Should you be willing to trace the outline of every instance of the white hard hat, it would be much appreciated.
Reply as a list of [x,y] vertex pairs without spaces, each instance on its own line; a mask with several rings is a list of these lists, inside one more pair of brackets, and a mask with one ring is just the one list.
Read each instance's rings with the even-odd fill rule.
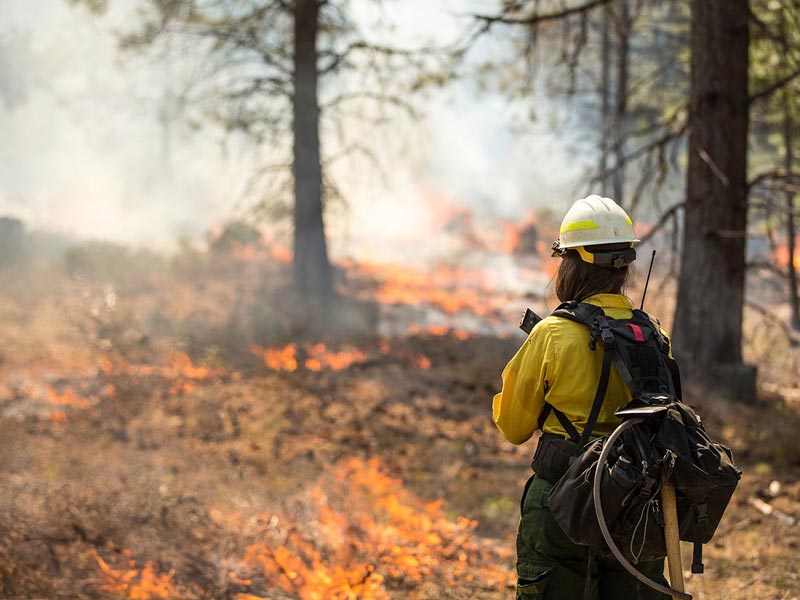
[[559,246],[563,249],[574,248],[580,246],[628,242],[634,244],[639,242],[634,233],[632,221],[626,212],[612,199],[594,194],[576,201],[568,211],[562,221],[559,234]]
[[[632,221],[626,212],[612,199],[593,194],[575,202],[563,218],[560,229],[559,238],[553,245],[554,255],[562,255],[568,249],[576,249],[584,261],[597,264],[601,262],[600,257],[591,252],[591,246],[610,244],[627,244],[629,249],[640,241],[635,237]],[[623,266],[635,260],[635,252],[631,250],[625,257],[607,257],[612,261],[608,266]]]

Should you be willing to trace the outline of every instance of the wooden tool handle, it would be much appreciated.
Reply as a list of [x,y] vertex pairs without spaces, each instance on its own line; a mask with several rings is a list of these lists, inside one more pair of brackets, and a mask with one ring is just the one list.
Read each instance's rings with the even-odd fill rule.
[[[665,537],[670,578],[670,585],[673,589],[681,592],[685,591],[684,586],[683,571],[680,544],[680,540],[675,489],[662,471],[662,478],[661,495]],[[678,599],[677,595],[672,597]]]

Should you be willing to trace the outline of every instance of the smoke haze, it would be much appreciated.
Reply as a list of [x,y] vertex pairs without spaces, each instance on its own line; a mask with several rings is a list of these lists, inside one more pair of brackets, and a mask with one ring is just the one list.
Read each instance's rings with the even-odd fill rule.
[[[99,238],[162,248],[172,248],[179,238],[194,240],[230,216],[241,212],[250,177],[257,163],[255,148],[228,138],[211,126],[193,129],[168,104],[176,81],[185,80],[197,66],[183,55],[166,63],[152,57],[120,56],[114,33],[135,14],[138,1],[112,3],[113,11],[101,20],[60,0],[2,0],[4,16],[0,32],[0,126],[5,142],[0,152],[0,213],[20,217],[31,226],[85,238]],[[375,165],[355,158],[333,169],[350,209],[330,216],[333,253],[360,253],[375,256],[401,248],[424,233],[437,231],[436,203],[470,206],[479,220],[518,219],[537,208],[550,205],[559,213],[573,198],[583,167],[561,135],[526,117],[531,101],[515,104],[499,93],[479,90],[472,81],[463,81],[429,94],[423,105],[426,115],[398,140],[387,134],[378,152],[387,177],[375,176]],[[405,42],[421,40],[436,43],[448,42],[464,28],[465,19],[417,0],[393,6],[397,36]],[[354,4],[364,19],[372,18],[364,3]],[[547,101],[536,102],[538,114],[549,110]]]

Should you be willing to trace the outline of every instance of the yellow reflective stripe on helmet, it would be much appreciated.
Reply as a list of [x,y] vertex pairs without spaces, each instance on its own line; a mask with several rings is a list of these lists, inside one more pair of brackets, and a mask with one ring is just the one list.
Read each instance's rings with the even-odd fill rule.
[[626,222],[628,225],[632,225],[633,223],[630,217],[626,213]]
[[599,229],[599,225],[591,220],[582,220],[578,221],[575,221],[565,226],[560,229],[560,233],[565,233],[580,230]]
[[579,246],[572,249],[577,251],[583,261],[592,264],[595,262],[594,255],[593,253],[589,252],[583,246]]

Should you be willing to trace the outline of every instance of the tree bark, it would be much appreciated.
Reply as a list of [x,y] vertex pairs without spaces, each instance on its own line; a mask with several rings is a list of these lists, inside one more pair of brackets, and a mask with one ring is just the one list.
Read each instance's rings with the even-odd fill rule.
[[624,192],[625,178],[624,155],[624,139],[623,128],[627,110],[629,74],[628,76],[631,20],[628,0],[623,0],[617,3],[618,13],[616,17],[617,48],[613,127],[612,133],[613,139],[613,150],[616,169],[613,176],[613,189],[614,199],[623,207],[625,203]]
[[689,378],[741,399],[752,399],[755,393],[755,369],[742,363],[742,322],[744,298],[747,209],[746,175],[748,127],[748,0],[692,0],[690,118],[689,154],[681,268],[674,328],[674,352]]
[[[787,268],[790,306],[791,310],[790,324],[793,330],[800,331],[800,298],[798,292],[798,280],[797,271],[794,261],[796,249],[796,233],[794,207],[794,192],[787,186],[785,197],[787,209],[787,219],[786,226],[788,250],[788,261]],[[793,173],[793,129],[794,125],[791,118],[788,91],[783,92],[783,109],[784,117],[783,130],[785,157],[784,164],[787,173]]]
[[[793,330],[800,331],[800,298],[798,294],[798,281],[797,272],[794,262],[796,243],[796,236],[794,206],[794,192],[788,184],[785,191],[785,198],[787,207],[786,226],[788,258],[787,268],[789,300],[790,304],[790,325]],[[782,95],[784,154],[784,167],[787,174],[793,172],[794,123],[792,119],[789,88],[783,88]],[[786,16],[784,11],[780,12],[780,35],[785,58],[791,55],[787,34]]]
[[295,202],[294,215],[294,250],[293,271],[295,288],[303,298],[320,301],[328,299],[333,293],[332,276],[324,230],[322,171],[320,158],[317,53],[317,40],[320,0],[294,0],[294,55],[293,132],[294,136],[293,153],[293,167]]
[[609,122],[610,68],[610,6],[603,7],[601,45],[601,83],[600,87],[601,109],[600,170],[601,178],[601,192],[603,196],[608,196],[608,191],[609,135],[610,131]]

